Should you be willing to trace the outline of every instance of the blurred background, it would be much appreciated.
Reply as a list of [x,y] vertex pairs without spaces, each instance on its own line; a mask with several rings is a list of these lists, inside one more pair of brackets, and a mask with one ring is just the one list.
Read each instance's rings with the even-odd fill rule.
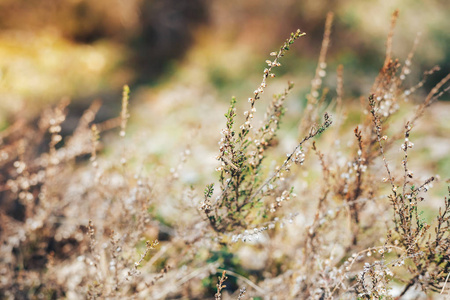
[[[331,44],[327,61],[330,74],[325,83],[332,88],[335,83],[334,72],[338,64],[345,64],[344,79],[347,96],[366,94],[383,61],[384,46],[392,12],[398,8],[400,12],[394,39],[394,56],[404,59],[411,48],[417,32],[422,32],[422,37],[414,63],[413,83],[418,81],[422,72],[437,64],[444,70],[428,82],[428,88],[450,71],[450,18],[450,2],[443,0],[398,0],[362,1],[354,0],[308,1],[283,0],[275,1],[249,0],[245,1],[191,0],[62,0],[0,0],[0,128],[4,128],[19,115],[34,119],[44,107],[68,96],[72,99],[70,113],[78,115],[95,99],[101,99],[104,103],[99,119],[117,115],[120,108],[120,90],[125,83],[131,86],[133,107],[141,109],[139,104],[157,102],[164,107],[173,95],[161,98],[161,94],[178,93],[183,99],[173,100],[184,102],[216,101],[226,104],[232,95],[246,97],[258,83],[269,52],[276,50],[289,33],[299,28],[307,33],[287,56],[280,75],[288,74],[297,84],[297,92],[300,96],[307,91],[316,66],[327,11],[335,12]],[[203,100],[204,93],[210,96]]]
[[[438,64],[443,70],[433,74],[411,102],[419,102],[440,79],[450,72],[450,17],[450,2],[443,0],[390,0],[370,1],[348,0],[319,1],[203,0],[0,0],[0,129],[4,129],[20,118],[36,124],[42,109],[70,97],[69,115],[63,125],[63,136],[71,134],[84,110],[95,100],[100,99],[103,104],[95,123],[120,115],[121,91],[124,84],[130,84],[131,90],[129,132],[137,132],[150,141],[144,148],[157,156],[186,147],[186,137],[201,132],[196,141],[208,150],[196,149],[201,161],[207,161],[205,167],[217,165],[214,158],[220,131],[224,122],[223,115],[232,96],[237,96],[239,108],[247,108],[247,99],[259,84],[270,52],[277,50],[290,33],[299,28],[306,33],[282,60],[283,66],[276,70],[277,78],[271,81],[262,102],[269,103],[272,94],[282,92],[288,80],[292,80],[296,86],[287,104],[286,128],[296,138],[296,127],[306,100],[317,65],[327,12],[335,13],[327,59],[327,74],[323,79],[324,87],[329,88],[327,102],[335,97],[337,65],[344,64],[344,93],[347,109],[352,106],[357,117],[361,108],[359,97],[367,97],[373,82],[384,61],[385,45],[393,11],[398,8],[400,12],[395,31],[392,55],[403,63],[412,47],[417,34],[421,31],[421,37],[406,84],[413,85],[420,81],[423,72]],[[424,129],[423,136],[444,136],[450,125],[444,120],[449,105],[436,107],[428,125],[438,131],[431,134]],[[445,170],[450,164],[450,158],[445,154],[448,147],[434,147],[443,161],[433,168]],[[447,93],[441,100],[449,99]],[[264,113],[262,108],[256,115]]]

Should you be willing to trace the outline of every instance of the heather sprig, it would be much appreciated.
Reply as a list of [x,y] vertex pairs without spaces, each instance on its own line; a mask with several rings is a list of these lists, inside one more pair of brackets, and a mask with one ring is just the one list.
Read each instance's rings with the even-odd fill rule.
[[297,29],[280,48],[278,52],[272,52],[273,60],[267,60],[268,68],[264,69],[262,82],[254,94],[254,98],[249,98],[250,110],[244,112],[245,120],[236,133],[234,127],[236,112],[236,97],[231,99],[230,106],[226,115],[226,128],[222,130],[222,137],[219,143],[220,154],[217,158],[222,164],[215,170],[220,172],[221,193],[211,205],[208,199],[203,202],[201,208],[206,214],[214,230],[222,232],[239,228],[246,228],[248,223],[247,218],[255,213],[254,207],[264,205],[263,198],[271,195],[277,200],[270,205],[272,213],[285,200],[290,198],[292,191],[283,190],[279,191],[277,182],[284,180],[283,174],[288,172],[292,162],[302,163],[304,156],[301,150],[304,143],[310,139],[323,133],[332,123],[331,118],[326,113],[324,123],[317,128],[312,127],[309,133],[295,148],[274,174],[263,180],[263,163],[267,149],[271,147],[272,141],[280,127],[281,119],[285,112],[284,101],[293,88],[293,83],[289,82],[287,87],[283,93],[274,96],[267,109],[262,125],[254,131],[252,121],[256,112],[255,102],[259,99],[267,85],[266,78],[274,76],[272,69],[281,65],[279,61],[296,39],[304,35],[301,31]]

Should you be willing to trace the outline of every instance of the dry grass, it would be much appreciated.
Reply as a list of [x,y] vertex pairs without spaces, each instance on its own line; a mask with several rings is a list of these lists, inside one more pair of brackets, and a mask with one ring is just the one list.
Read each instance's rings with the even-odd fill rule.
[[[128,131],[129,87],[124,87],[121,117],[103,123],[93,124],[100,105],[97,101],[84,113],[72,135],[63,138],[60,128],[66,119],[68,100],[44,112],[36,126],[20,118],[0,135],[1,197],[0,226],[0,295],[6,299],[88,299],[104,298],[185,299],[399,299],[410,294],[417,298],[448,293],[450,268],[450,204],[448,194],[443,195],[438,213],[425,208],[431,185],[445,186],[449,182],[410,167],[414,159],[414,130],[431,105],[449,89],[450,75],[445,76],[414,109],[407,101],[419,101],[423,81],[409,88],[406,83],[416,43],[404,64],[393,58],[391,51],[396,12],[393,16],[391,31],[388,35],[386,58],[371,90],[361,97],[361,109],[356,122],[347,116],[352,113],[345,104],[345,70],[341,65],[337,72],[337,98],[330,100],[322,82],[326,72],[326,54],[330,43],[333,14],[328,15],[318,66],[303,114],[297,119],[298,137],[287,154],[281,136],[285,105],[294,86],[291,82],[269,104],[259,125],[257,119],[266,87],[276,80],[274,70],[280,66],[291,45],[304,34],[299,30],[294,32],[278,50],[271,53],[261,82],[248,100],[248,108],[241,113],[234,97],[226,114],[226,124],[219,142],[218,184],[207,169],[194,187],[189,181],[186,166],[190,163],[200,169],[206,159],[198,146],[197,129],[181,138],[182,153],[168,160],[145,151],[147,138]],[[120,132],[108,148],[108,131],[120,127]],[[202,193],[198,183],[209,183]],[[211,120],[211,116],[199,115],[198,119]],[[434,68],[423,76],[439,70]]]

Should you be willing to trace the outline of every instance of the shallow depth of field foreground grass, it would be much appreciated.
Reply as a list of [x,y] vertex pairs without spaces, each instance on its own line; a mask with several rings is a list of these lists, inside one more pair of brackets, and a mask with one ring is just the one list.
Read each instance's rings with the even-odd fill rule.
[[[422,46],[418,37],[407,56],[397,60],[392,50],[395,40],[394,31],[398,11],[393,14],[386,42],[386,53],[378,75],[357,100],[346,97],[346,65],[339,65],[335,71],[327,67],[327,55],[332,39],[333,13],[327,15],[321,50],[317,49],[317,68],[309,82],[288,82],[288,75],[277,78],[294,44],[300,44],[306,33],[296,30],[262,62],[260,81],[245,83],[255,85],[246,98],[229,96],[229,107],[211,101],[219,91],[194,88],[202,83],[202,76],[188,66],[180,77],[191,78],[192,85],[167,86],[156,93],[154,103],[133,104],[134,91],[124,85],[119,116],[97,123],[96,115],[102,104],[95,100],[78,120],[78,124],[70,135],[64,133],[70,101],[66,99],[42,111],[39,120],[32,122],[18,115],[0,135],[0,298],[5,299],[403,299],[436,299],[450,294],[450,210],[448,117],[449,103],[438,100],[448,98],[450,74],[443,74],[437,66],[419,72],[423,74],[417,82],[408,76],[414,68],[415,49]],[[439,76],[436,86],[428,90],[424,86],[428,78]],[[300,100],[297,85],[310,87],[305,99]],[[325,86],[331,73],[336,89]]]

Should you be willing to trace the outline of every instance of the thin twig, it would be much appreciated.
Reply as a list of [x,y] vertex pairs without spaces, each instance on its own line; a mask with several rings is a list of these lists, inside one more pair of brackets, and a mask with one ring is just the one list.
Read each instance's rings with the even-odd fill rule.
[[245,277],[232,271],[224,269],[220,269],[220,268],[217,270],[221,271],[225,271],[226,273],[242,280],[261,294],[264,295],[268,293],[268,292],[251,281]]
[[440,294],[444,294],[443,293],[445,289],[445,287],[449,279],[450,273],[450,271],[447,276],[441,291]]

